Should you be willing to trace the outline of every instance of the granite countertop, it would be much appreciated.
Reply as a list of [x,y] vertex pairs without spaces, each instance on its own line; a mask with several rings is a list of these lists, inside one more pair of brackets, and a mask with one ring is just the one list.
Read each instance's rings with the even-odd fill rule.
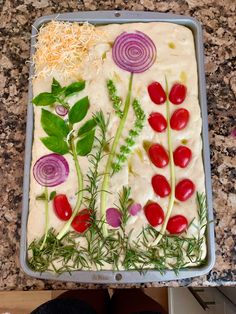
[[222,0],[182,0],[176,1],[166,0],[160,1],[144,0],[138,1],[114,0],[83,0],[76,1],[70,0],[59,1],[53,0],[5,0],[0,15],[0,39],[2,48],[0,54],[0,102],[1,106],[0,115],[0,169],[1,187],[0,202],[1,206],[0,215],[0,290],[18,289],[22,290],[35,289],[74,289],[78,287],[101,287],[97,285],[77,285],[73,283],[63,283],[34,279],[24,274],[20,268],[19,257],[20,226],[22,198],[22,185],[26,120],[28,83],[30,37],[31,25],[38,17],[55,13],[89,10],[139,10],[165,12],[189,15],[196,18],[202,23],[204,32],[205,62],[207,87],[212,174],[213,194],[213,201],[215,216],[216,246],[216,264],[212,271],[205,276],[173,282],[149,284],[142,284],[141,287],[158,286],[199,286],[236,285],[236,271],[235,267],[236,257],[235,247],[236,231],[236,192],[235,188],[236,168],[235,148],[236,144],[236,137],[232,135],[232,131],[236,132],[236,105],[235,101],[236,89],[235,48],[235,44],[233,34],[235,30],[235,3],[231,0],[225,0],[222,5]]

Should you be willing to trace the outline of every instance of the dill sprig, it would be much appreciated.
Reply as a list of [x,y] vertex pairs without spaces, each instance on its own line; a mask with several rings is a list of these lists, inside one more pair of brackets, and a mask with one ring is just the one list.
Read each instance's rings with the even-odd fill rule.
[[135,142],[135,137],[136,139],[139,135],[144,126],[145,116],[145,114],[141,107],[140,102],[136,99],[135,98],[132,104],[132,105],[135,115],[136,118],[133,129],[129,130],[128,136],[125,140],[125,144],[120,146],[120,151],[117,155],[116,157],[116,161],[112,164],[113,172],[118,172],[122,169],[122,165],[127,159],[129,154],[130,154],[132,146],[134,146]]
[[112,80],[108,80],[107,83],[107,87],[110,99],[111,99],[115,112],[120,119],[122,119],[123,115],[123,111],[121,109],[122,102],[121,98],[117,95],[117,90]]

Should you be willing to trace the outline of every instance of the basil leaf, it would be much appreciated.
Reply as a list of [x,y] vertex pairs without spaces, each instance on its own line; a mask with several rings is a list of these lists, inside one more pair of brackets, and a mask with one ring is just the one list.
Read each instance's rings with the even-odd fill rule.
[[96,121],[93,119],[88,120],[82,127],[81,126],[78,132],[78,136],[81,136],[85,134],[94,129],[96,125]]
[[45,193],[43,193],[41,194],[36,196],[36,200],[46,200],[46,196]]
[[61,138],[66,137],[69,132],[69,128],[68,126],[63,119],[54,114],[47,110],[43,109],[42,110],[41,119],[41,123],[42,127],[46,133],[50,136],[61,137]]
[[51,87],[51,93],[55,95],[57,95],[61,92],[62,88],[59,82],[54,78],[53,77],[53,81]]
[[93,146],[95,135],[95,130],[91,131],[84,137],[77,142],[76,146],[76,150],[77,154],[81,156],[85,156],[89,154],[91,151]]
[[50,194],[49,199],[50,201],[53,200],[56,195],[56,191],[52,191]]
[[65,92],[64,90],[65,97],[69,96],[73,96],[71,95],[79,92],[85,88],[85,81],[81,81],[73,83],[66,87]]
[[37,106],[47,106],[53,104],[56,100],[55,96],[52,93],[44,92],[42,93],[41,93],[35,97],[32,101],[32,103],[33,103]]
[[59,138],[55,136],[51,136],[47,137],[41,138],[42,143],[50,150],[53,152],[63,155],[69,152],[69,149],[67,143],[61,138]]
[[87,96],[81,99],[77,102],[74,105],[70,110],[69,113],[69,122],[72,124],[79,122],[85,117],[89,108],[89,100]]

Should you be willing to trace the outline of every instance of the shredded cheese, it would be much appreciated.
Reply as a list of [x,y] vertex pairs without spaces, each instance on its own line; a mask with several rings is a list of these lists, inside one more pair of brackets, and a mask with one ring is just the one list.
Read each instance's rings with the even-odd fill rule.
[[105,41],[106,35],[103,31],[91,24],[87,23],[80,24],[75,22],[74,23],[57,21],[53,21],[41,27],[37,36],[36,51],[33,57],[33,61],[35,66],[35,77],[42,77],[42,78],[55,75],[57,72],[64,80],[71,79],[78,79],[82,77],[81,66],[86,57],[89,57],[89,52],[92,46]]

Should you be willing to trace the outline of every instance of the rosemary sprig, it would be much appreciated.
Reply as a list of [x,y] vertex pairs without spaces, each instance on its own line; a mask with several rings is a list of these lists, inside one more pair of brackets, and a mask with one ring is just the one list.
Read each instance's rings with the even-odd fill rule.
[[[197,236],[187,236],[188,233],[181,235],[162,235],[157,247],[155,241],[159,235],[158,231],[150,226],[143,229],[135,240],[130,241],[130,234],[125,234],[125,229],[117,230],[109,230],[108,236],[104,237],[102,231],[102,222],[94,219],[92,226],[84,235],[88,244],[84,247],[80,246],[79,235],[73,232],[69,232],[60,240],[57,239],[54,230],[50,229],[44,246],[42,250],[40,248],[44,239],[44,235],[40,240],[36,240],[31,243],[29,247],[29,264],[32,269],[36,271],[54,271],[58,273],[82,269],[87,270],[94,268],[99,269],[104,268],[105,263],[111,264],[114,270],[126,269],[129,270],[134,269],[143,272],[148,269],[154,269],[160,271],[163,275],[167,269],[172,269],[178,274],[179,270],[186,267],[190,264],[197,265],[204,263],[202,259],[202,246],[205,240],[203,231],[207,221],[206,199],[204,193],[197,193],[197,202],[199,207],[198,214],[198,224],[196,224],[197,232]],[[126,213],[129,203],[130,188],[124,187],[120,195],[119,204],[119,209]],[[127,219],[122,222],[126,225]]]
[[132,188],[123,186],[122,193],[119,194],[119,205],[118,207],[122,215],[121,224],[122,231],[123,230],[125,230],[125,227],[130,216],[128,210],[128,208],[130,204],[130,195],[131,189]]
[[[61,241],[57,239],[55,230],[51,229],[48,232],[47,238],[45,242],[44,247],[41,249],[42,244],[44,240],[44,236],[40,239],[38,241],[34,240],[30,245],[28,249],[30,253],[29,260],[29,265],[33,270],[41,272],[48,271],[52,270],[57,273],[61,273],[67,271],[71,271],[77,269],[89,269],[90,267],[87,257],[83,252],[77,250],[79,245],[75,240],[78,236],[77,234],[75,238],[75,233],[71,232],[66,233]],[[56,266],[60,262],[60,267]]]
[[120,119],[122,119],[123,115],[123,111],[121,109],[122,102],[121,98],[117,95],[117,90],[112,80],[108,80],[107,83],[107,87],[110,99],[111,99],[115,112]]
[[132,146],[135,144],[135,138],[139,136],[140,133],[144,126],[145,116],[145,114],[141,107],[140,102],[136,99],[135,98],[132,104],[136,119],[135,122],[133,129],[129,130],[129,134],[127,138],[125,140],[125,145],[120,146],[120,151],[117,155],[116,157],[116,161],[112,164],[113,171],[115,172],[119,172],[122,168],[122,164],[127,160],[128,156],[128,154],[130,154]]
[[197,192],[197,197],[198,209],[198,213],[200,229],[201,230],[206,226],[207,222],[207,212],[206,195],[203,193],[201,193]]

